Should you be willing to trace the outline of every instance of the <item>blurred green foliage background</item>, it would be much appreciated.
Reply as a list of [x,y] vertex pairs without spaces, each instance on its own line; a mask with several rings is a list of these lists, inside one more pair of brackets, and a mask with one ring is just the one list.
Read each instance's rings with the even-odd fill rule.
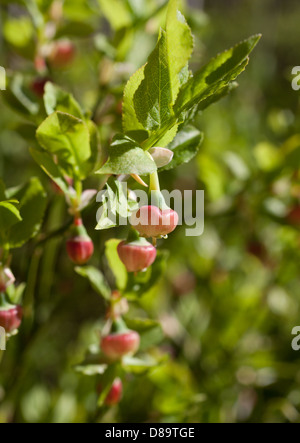
[[[111,410],[97,411],[97,378],[76,374],[73,368],[82,358],[87,347],[98,342],[97,332],[103,321],[104,307],[85,280],[75,274],[65,254],[63,237],[50,241],[40,251],[31,243],[13,256],[12,268],[19,281],[30,281],[25,297],[34,299],[34,324],[25,323],[18,336],[10,341],[0,368],[0,422],[158,422],[300,422],[300,354],[291,348],[293,326],[300,325],[299,220],[291,221],[288,215],[293,207],[299,205],[300,191],[299,164],[300,148],[299,94],[291,88],[292,67],[300,64],[299,50],[300,30],[298,22],[300,7],[298,0],[206,0],[193,0],[182,5],[195,37],[193,68],[199,67],[217,53],[254,33],[261,32],[263,36],[239,82],[239,87],[225,99],[211,107],[197,119],[197,127],[205,132],[205,141],[196,159],[191,163],[161,175],[164,189],[205,189],[205,231],[201,237],[186,237],[184,226],[176,230],[163,245],[169,252],[166,278],[142,299],[141,306],[133,306],[132,311],[160,318],[165,334],[162,345],[152,352],[168,355],[166,362],[145,376],[128,377],[122,403]],[[69,69],[52,71],[52,80],[72,92],[87,109],[94,109],[100,126],[103,146],[107,145],[113,133],[121,128],[120,104],[124,86],[130,75],[145,62],[155,44],[159,27],[164,21],[166,9],[163,2],[158,0],[130,1],[131,9],[112,1],[65,0],[61,35],[69,37],[76,45],[77,57]],[[44,230],[50,230],[60,226],[66,219],[64,199],[53,192],[48,180],[34,163],[28,152],[30,141],[22,132],[21,118],[7,106],[4,90],[0,92],[0,175],[8,186],[16,186],[35,174],[40,177],[49,193],[49,214]],[[1,2],[0,64],[9,71],[19,71],[29,85],[36,75],[30,51],[32,38],[27,13],[22,2]],[[109,237],[122,236],[122,232],[94,232],[95,214],[92,210],[84,219],[97,247],[92,263],[105,271],[104,244]],[[51,0],[33,0],[47,17]],[[23,37],[18,39],[13,20],[23,20]],[[98,186],[97,178],[90,184]]]

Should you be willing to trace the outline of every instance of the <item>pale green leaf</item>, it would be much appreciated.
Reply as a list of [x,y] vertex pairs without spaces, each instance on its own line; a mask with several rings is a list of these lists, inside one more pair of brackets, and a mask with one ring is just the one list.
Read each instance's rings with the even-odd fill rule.
[[106,242],[105,253],[108,262],[111,268],[116,280],[117,287],[122,290],[126,287],[128,274],[124,264],[121,261],[118,255],[117,247],[121,240],[116,239],[112,239]]
[[56,155],[58,162],[69,177],[85,179],[93,165],[90,162],[91,155],[90,142],[90,136],[88,127],[83,121],[68,114],[57,111],[49,116],[39,127],[37,131],[37,139],[42,148],[52,154]]
[[136,142],[128,137],[120,135],[117,135],[114,139],[109,149],[108,156],[109,154],[108,160],[101,169],[96,172],[98,174],[114,174],[118,175],[123,174],[134,174],[143,175],[151,173],[157,170],[156,164],[148,153],[138,146]]
[[65,91],[61,88],[55,85],[51,82],[47,82],[45,87],[44,102],[46,111],[49,116],[55,111],[59,111],[70,114],[81,119],[85,118],[84,117],[83,112],[80,106],[73,96],[69,93]]

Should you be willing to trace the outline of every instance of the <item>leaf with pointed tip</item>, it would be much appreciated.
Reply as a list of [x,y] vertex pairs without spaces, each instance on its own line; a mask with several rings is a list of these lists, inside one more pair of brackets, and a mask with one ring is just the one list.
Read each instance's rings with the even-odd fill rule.
[[184,85],[179,94],[174,107],[175,114],[179,116],[184,112],[199,104],[213,95],[218,94],[244,70],[248,62],[248,57],[250,53],[254,48],[262,35],[255,35],[238,44],[232,48],[218,55],[199,71]]
[[166,29],[168,49],[168,61],[170,73],[170,79],[172,90],[172,105],[175,102],[181,85],[181,74],[184,68],[188,67],[188,62],[192,55],[194,44],[194,40],[190,29],[184,17],[178,9],[178,0],[170,0],[169,3],[167,15]]
[[150,131],[154,131],[164,126],[169,119],[172,113],[172,91],[170,73],[168,62],[168,53],[167,36],[166,31],[161,30],[159,38],[156,47],[150,56],[144,70],[144,78],[141,83],[134,96],[133,100],[136,113],[138,119],[145,129]]

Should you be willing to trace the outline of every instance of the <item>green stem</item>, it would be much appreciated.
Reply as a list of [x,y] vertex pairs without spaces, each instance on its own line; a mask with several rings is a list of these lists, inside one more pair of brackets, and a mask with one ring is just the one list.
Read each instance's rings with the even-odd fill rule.
[[152,173],[151,172],[150,177],[149,191],[151,194],[151,191],[160,191],[160,186],[159,179],[157,171]]

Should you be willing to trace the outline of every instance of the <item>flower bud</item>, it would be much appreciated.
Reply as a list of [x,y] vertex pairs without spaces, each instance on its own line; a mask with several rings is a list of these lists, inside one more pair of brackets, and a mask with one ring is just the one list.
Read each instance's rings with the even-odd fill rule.
[[46,84],[49,80],[49,78],[42,77],[38,77],[32,82],[31,87],[32,91],[39,97],[43,97],[45,90],[45,86]]
[[149,150],[149,152],[156,164],[157,168],[159,168],[163,167],[167,165],[172,161],[174,154],[172,151],[166,148],[156,147],[154,147]]
[[114,321],[113,326],[111,333],[103,337],[102,337],[100,345],[102,352],[111,360],[117,360],[121,359],[124,355],[132,355],[136,353],[139,347],[140,343],[140,338],[139,334],[135,331],[128,329],[122,319],[118,319]]
[[118,379],[115,379],[107,396],[104,402],[106,406],[112,406],[117,404],[121,401],[123,390],[123,385],[121,379],[117,378]]
[[66,246],[67,252],[70,258],[75,264],[80,265],[87,263],[93,254],[94,250],[93,242],[87,233],[82,223],[82,219],[77,219],[74,224],[72,230],[73,236],[67,241]]
[[61,40],[54,43],[52,50],[49,56],[49,61],[53,67],[58,68],[63,68],[69,65],[74,60],[75,54],[75,48],[72,42],[68,40]]
[[156,238],[161,237],[167,235],[173,231],[176,227],[178,223],[179,218],[177,212],[169,208],[167,209],[160,209],[156,206],[151,205],[149,206],[143,206],[133,215],[131,219],[131,223],[141,236],[149,238],[150,237]]
[[7,333],[9,333],[19,328],[22,318],[22,310],[21,306],[15,305],[17,306],[13,306],[10,308],[1,308],[0,306],[0,326],[4,328]]
[[137,272],[147,268],[152,265],[156,258],[157,252],[155,247],[144,239],[139,239],[132,242],[127,242],[123,241],[119,244],[117,249],[119,257],[125,266],[128,272]]

